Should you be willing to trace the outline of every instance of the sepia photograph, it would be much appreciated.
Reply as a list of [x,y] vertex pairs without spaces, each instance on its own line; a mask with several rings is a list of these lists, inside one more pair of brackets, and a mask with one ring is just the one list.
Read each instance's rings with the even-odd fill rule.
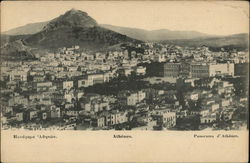
[[[2,138],[1,142],[6,144],[1,149],[14,147],[5,143],[40,139],[60,139],[54,133],[67,133],[69,137],[77,133],[75,137],[90,133],[101,136],[104,131],[114,139],[134,139],[133,133],[148,135],[174,134],[176,139],[180,135],[192,132],[194,139],[206,139],[220,137],[227,139],[238,139],[247,144],[247,135],[241,140],[239,135],[227,132],[242,132],[247,134],[249,126],[249,3],[245,1],[99,1],[2,1],[1,6],[1,29],[0,84],[1,132],[6,133],[11,133],[11,141]],[[11,151],[0,152],[3,156]],[[140,161],[137,159],[117,161]],[[211,134],[199,134],[205,132]],[[183,158],[182,162],[188,161]],[[151,159],[142,161],[153,161]]]

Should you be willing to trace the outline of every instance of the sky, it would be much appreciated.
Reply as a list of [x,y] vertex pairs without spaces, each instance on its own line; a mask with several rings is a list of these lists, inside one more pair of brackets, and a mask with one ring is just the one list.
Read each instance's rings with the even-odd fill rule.
[[249,3],[246,1],[226,1],[222,2],[206,1],[153,1],[75,1],[36,1],[38,2],[30,1],[5,1],[1,3],[1,31],[5,31],[24,25],[31,23],[46,21],[50,20],[63,14],[68,10],[73,8],[84,11],[86,12],[100,24],[107,24],[127,27],[140,28],[148,30],[164,29],[184,31],[182,30],[196,31],[208,34],[223,35],[227,35],[241,33],[249,33]]

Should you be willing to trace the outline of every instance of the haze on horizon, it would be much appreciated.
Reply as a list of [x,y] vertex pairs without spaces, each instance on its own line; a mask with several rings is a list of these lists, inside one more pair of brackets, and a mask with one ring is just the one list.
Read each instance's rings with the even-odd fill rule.
[[125,27],[139,28],[149,30],[165,29],[181,31],[195,31],[208,34],[217,35],[228,35],[242,33],[249,33],[249,3],[244,1],[204,2],[198,2],[194,1],[190,2],[180,1],[181,2],[173,1],[154,1],[156,2],[148,1],[79,1],[42,1],[38,2],[32,1],[5,1],[1,3],[1,30],[2,32],[31,23],[47,21],[51,20],[63,14],[67,11],[73,8],[86,12],[100,24],[107,24]]

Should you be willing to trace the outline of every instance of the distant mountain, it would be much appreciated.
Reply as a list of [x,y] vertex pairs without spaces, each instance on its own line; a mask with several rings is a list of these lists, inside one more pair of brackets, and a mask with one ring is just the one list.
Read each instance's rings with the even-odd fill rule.
[[2,33],[2,34],[11,35],[21,35],[34,34],[41,31],[45,25],[46,26],[49,23],[47,22],[40,22],[38,23],[33,23],[29,24],[19,27],[12,29]]
[[[213,37],[216,35],[209,35],[202,33],[194,31],[173,31],[165,29],[153,30],[152,31],[136,28],[121,27],[117,26],[110,25],[104,24],[100,24],[99,26],[127,36],[138,40],[147,41],[157,41],[166,40],[187,39],[202,38],[209,37]],[[37,23],[27,24],[27,25],[12,29],[3,33],[3,34],[12,35],[19,35],[34,34],[39,32],[43,30],[43,28],[50,22],[39,22],[41,23]],[[60,17],[64,19],[66,18],[68,20],[66,21],[70,22],[75,20],[70,20],[70,17],[67,18],[65,17]],[[79,22],[79,24],[83,24],[83,22]],[[59,20],[58,20],[56,21],[61,21]]]
[[33,49],[55,50],[62,47],[70,47],[74,45],[78,45],[84,49],[93,50],[101,50],[119,44],[129,42],[142,42],[110,30],[100,27],[96,21],[92,18],[85,12],[78,10],[73,9],[58,17],[52,20],[45,25],[42,30],[34,34],[27,35],[11,36],[6,35],[0,38],[5,43],[1,43],[2,47],[3,54],[5,55],[13,54],[10,50],[12,45],[15,50],[17,39],[20,44],[20,46],[29,47]]
[[97,23],[97,22],[86,13],[79,10],[72,9],[72,10],[66,12],[65,14],[58,17],[49,22],[41,31],[28,37],[23,41],[27,45],[40,48],[39,47],[47,49],[55,49],[66,46],[78,45],[82,47],[87,49],[94,50],[105,48],[109,46],[112,46],[116,44],[133,41],[137,41],[126,36],[112,31],[101,27]]
[[128,36],[135,39],[146,41],[155,41],[168,40],[185,39],[204,38],[210,37],[214,37],[214,35],[210,35],[194,31],[173,31],[165,29],[154,30],[148,31],[150,30],[146,30],[135,28],[122,27],[104,24],[100,25],[103,27],[111,30]]
[[201,38],[185,40],[169,40],[161,41],[161,43],[174,44],[174,45],[187,46],[194,46],[192,47],[205,46],[212,48],[210,49],[226,48],[232,49],[234,48],[242,50],[248,49],[249,47],[249,34],[245,33],[240,33],[242,34],[237,34],[226,36],[217,37],[207,38]]

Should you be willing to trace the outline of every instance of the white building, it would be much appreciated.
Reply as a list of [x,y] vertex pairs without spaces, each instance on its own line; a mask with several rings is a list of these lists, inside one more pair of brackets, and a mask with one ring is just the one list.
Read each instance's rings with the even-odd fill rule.
[[146,73],[146,67],[140,66],[138,67],[136,67],[135,70],[136,74],[139,75],[145,75]]
[[230,63],[221,64],[213,63],[208,64],[204,63],[192,63],[190,66],[190,70],[192,78],[193,77],[199,78],[208,77],[218,76],[227,75],[234,76],[234,64]]
[[137,91],[139,92],[129,94],[126,98],[127,98],[127,105],[133,106],[140,102],[144,100],[146,96],[146,93],[142,91]]
[[25,71],[20,71],[16,70],[18,71],[12,71],[9,73],[9,77],[10,81],[27,81],[27,72]]
[[73,81],[64,81],[63,84],[63,89],[70,90],[72,87],[73,89],[74,83],[73,85]]

